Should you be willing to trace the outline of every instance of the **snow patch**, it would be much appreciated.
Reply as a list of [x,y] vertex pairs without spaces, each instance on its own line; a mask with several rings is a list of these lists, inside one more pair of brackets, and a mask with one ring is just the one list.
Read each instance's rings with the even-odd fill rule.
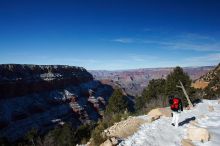
[[[164,117],[160,118],[160,119],[155,121],[151,124],[147,123],[140,126],[138,131],[131,136],[125,139],[123,139],[119,146],[174,146],[181,146],[181,140],[187,137],[186,132],[187,134],[187,129],[189,125],[190,121],[195,120],[197,121],[199,126],[205,128],[209,131],[211,135],[211,139],[207,142],[193,141],[194,146],[219,146],[220,144],[220,105],[217,100],[203,100],[202,103],[197,104],[192,110],[185,110],[181,113],[179,122],[182,124],[178,128],[172,127],[171,122],[172,118]],[[213,105],[214,111],[210,112],[208,107]],[[139,116],[138,118],[146,119],[150,118],[147,116]]]

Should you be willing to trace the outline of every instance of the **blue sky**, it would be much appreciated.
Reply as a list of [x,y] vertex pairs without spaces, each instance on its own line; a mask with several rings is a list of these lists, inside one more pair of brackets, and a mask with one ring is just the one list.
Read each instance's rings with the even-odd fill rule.
[[0,63],[44,64],[64,64],[78,66],[82,66],[88,69],[101,69],[110,70],[159,67],[186,66],[192,66],[215,65],[220,62],[220,1],[216,0],[115,0],[76,0],[68,1],[64,0],[60,1],[52,0],[29,0],[25,1],[21,0],[0,0]]

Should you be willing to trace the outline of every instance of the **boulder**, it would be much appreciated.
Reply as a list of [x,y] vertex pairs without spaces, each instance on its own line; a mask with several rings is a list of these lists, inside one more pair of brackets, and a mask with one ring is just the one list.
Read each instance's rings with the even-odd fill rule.
[[140,118],[136,118],[132,117],[126,120],[116,123],[111,127],[107,128],[109,129],[104,130],[104,132],[105,136],[110,137],[123,138],[127,138],[127,137],[132,135],[137,131],[140,126],[141,125],[145,123],[148,123],[148,121]]
[[187,128],[187,133],[188,139],[192,140],[193,141],[204,141],[202,142],[206,141],[209,141],[210,137],[210,135],[207,129],[205,128],[204,128],[197,126],[193,125],[189,125],[188,130]]
[[181,142],[181,146],[194,146],[194,145],[191,140],[187,139],[182,139]]
[[112,142],[111,142],[108,138],[105,142],[100,145],[101,146],[113,146]]
[[214,111],[214,107],[210,105],[209,104],[208,109],[209,112],[213,112]]
[[172,113],[170,109],[168,108],[158,108],[151,110],[148,114],[148,116],[152,117],[163,116],[167,117],[171,117],[171,113]]

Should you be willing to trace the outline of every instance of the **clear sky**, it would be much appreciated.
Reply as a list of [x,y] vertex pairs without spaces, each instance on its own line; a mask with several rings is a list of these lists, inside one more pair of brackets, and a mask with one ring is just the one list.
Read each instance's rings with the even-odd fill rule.
[[101,69],[110,70],[160,67],[185,66],[217,65],[220,61],[220,0],[117,0],[73,0],[69,1],[63,0],[58,1],[54,0],[0,0],[0,64],[5,63],[40,64],[62,64],[78,66],[82,66],[88,69]]

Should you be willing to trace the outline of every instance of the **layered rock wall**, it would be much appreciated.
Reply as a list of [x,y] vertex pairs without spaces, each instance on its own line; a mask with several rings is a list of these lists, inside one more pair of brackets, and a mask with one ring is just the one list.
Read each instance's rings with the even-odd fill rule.
[[69,85],[76,85],[93,80],[93,78],[91,74],[87,72],[84,68],[58,65],[26,65],[7,64],[3,65],[0,65],[0,97],[3,98],[7,97],[20,96],[36,92],[48,91],[53,89],[62,88],[63,88]]
[[41,133],[47,132],[50,129],[59,124],[62,124],[66,122],[71,123],[76,127],[92,120],[96,121],[101,117],[107,101],[113,90],[109,85],[105,85],[98,81],[93,80],[93,76],[84,69],[85,68],[78,67],[55,65],[23,65],[10,64],[6,65],[0,65],[0,137],[6,137],[10,142],[20,138],[33,128],[37,129]]

